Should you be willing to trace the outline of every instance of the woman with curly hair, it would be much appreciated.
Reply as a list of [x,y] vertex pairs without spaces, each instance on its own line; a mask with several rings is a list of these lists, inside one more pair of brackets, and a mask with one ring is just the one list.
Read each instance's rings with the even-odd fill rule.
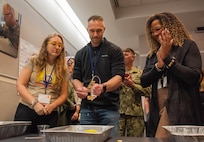
[[201,56],[198,48],[196,44],[192,39],[189,34],[182,22],[174,15],[172,13],[164,12],[149,17],[146,23],[146,35],[150,50],[147,57],[146,62],[141,78],[141,83],[143,87],[146,87],[152,85],[152,92],[150,108],[150,116],[148,124],[148,136],[152,136],[160,138],[165,138],[169,136],[168,132],[161,126],[174,125],[200,125],[201,123],[199,93],[199,82],[201,71],[202,62],[201,61]]
[[17,90],[19,93],[21,98],[18,105],[15,116],[14,120],[19,121],[31,121],[32,123],[29,129],[29,133],[38,133],[37,125],[46,124],[51,126],[49,127],[53,127],[57,126],[58,116],[57,107],[63,104],[67,97],[68,87],[68,81],[69,77],[65,61],[65,56],[63,40],[62,36],[55,33],[48,36],[44,41],[38,55],[32,56],[23,68],[19,77],[17,81]]

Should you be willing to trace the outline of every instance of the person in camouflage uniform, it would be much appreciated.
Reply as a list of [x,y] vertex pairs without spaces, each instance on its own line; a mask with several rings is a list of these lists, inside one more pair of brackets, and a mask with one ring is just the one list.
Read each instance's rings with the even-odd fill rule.
[[79,124],[79,117],[81,101],[81,98],[78,97],[73,86],[72,81],[72,77],[74,65],[74,58],[69,58],[67,61],[67,65],[70,76],[68,90],[68,97],[64,104],[63,105],[59,107],[58,112],[59,110],[59,117],[58,126],[70,125]]
[[150,87],[146,88],[143,88],[140,84],[140,77],[142,73],[142,70],[134,66],[133,63],[135,59],[135,51],[130,48],[128,48],[123,51],[125,62],[126,72],[125,76],[120,92],[120,110],[119,131],[119,135],[122,136],[129,136],[142,137],[144,133],[144,126],[145,128],[144,119],[144,114],[142,106],[141,97],[142,96],[149,97],[151,88]]
[[15,12],[13,8],[7,3],[3,5],[3,12],[5,23],[3,26],[0,26],[0,36],[5,36],[3,37],[8,38],[16,50],[18,50],[20,33],[20,26],[18,22],[15,17]]

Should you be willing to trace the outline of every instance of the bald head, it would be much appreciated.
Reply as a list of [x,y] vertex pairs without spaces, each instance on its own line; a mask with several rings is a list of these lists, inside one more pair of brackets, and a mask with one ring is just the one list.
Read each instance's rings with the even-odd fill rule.
[[12,27],[16,24],[15,13],[13,8],[7,3],[3,5],[3,13],[5,22],[8,27]]
[[3,14],[6,15],[10,13],[14,15],[14,9],[7,3],[3,5]]

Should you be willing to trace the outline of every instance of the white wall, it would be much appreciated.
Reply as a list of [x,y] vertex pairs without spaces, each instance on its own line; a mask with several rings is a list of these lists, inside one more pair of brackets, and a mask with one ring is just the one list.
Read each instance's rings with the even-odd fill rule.
[[[3,120],[13,120],[14,114],[18,103],[19,97],[17,94],[16,86],[15,83],[19,73],[18,71],[19,69],[19,56],[18,58],[14,58],[4,54],[0,52],[0,65],[1,63],[0,72],[0,93],[1,97],[0,104],[0,121]],[[7,2],[11,4],[14,8],[15,9],[22,14],[21,33],[20,35],[21,39],[32,45],[32,46],[28,45],[31,49],[33,45],[33,47],[37,48],[41,46],[41,44],[46,36],[50,33],[53,32],[58,32],[52,26],[39,15],[23,0],[4,0]],[[136,58],[136,65],[141,67],[143,69],[145,63],[146,57],[145,55],[148,51],[148,49],[144,35],[142,35],[138,37],[133,37],[129,39],[131,41],[135,39],[135,45],[134,45],[141,55],[141,56]],[[204,46],[204,33],[194,33],[192,30],[192,34],[197,43],[199,47]],[[75,52],[71,46],[68,41],[65,41],[65,46],[67,46],[69,50],[70,54]],[[20,43],[20,49],[22,49],[22,46],[26,46],[25,44]],[[31,53],[34,50],[30,49]],[[130,46],[124,44],[124,46]],[[201,51],[201,52],[203,56],[203,51]]]
[[[20,51],[26,52],[28,51],[33,52],[33,48],[37,48],[40,47],[45,37],[49,34],[53,32],[57,32],[54,28],[41,17],[26,4],[24,0],[17,1],[11,0],[5,0],[5,2],[7,2],[16,10],[23,15],[22,16],[22,17],[20,33],[20,38],[22,39],[20,43],[19,50]],[[7,120],[13,120],[16,108],[18,103],[19,97],[17,93],[16,86],[16,81],[18,77],[19,73],[19,63],[20,55],[25,56],[29,55],[19,54],[17,58],[14,58],[5,54],[0,52],[0,65],[1,63],[0,72],[0,93],[1,97],[0,102],[0,121]],[[65,46],[71,46],[66,40],[65,42]],[[27,47],[27,51],[26,51],[25,50],[25,46]],[[32,54],[31,52],[30,55]]]

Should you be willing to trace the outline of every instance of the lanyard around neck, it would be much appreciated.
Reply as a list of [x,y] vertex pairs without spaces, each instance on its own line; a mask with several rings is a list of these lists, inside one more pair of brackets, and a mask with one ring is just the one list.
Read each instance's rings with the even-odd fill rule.
[[92,51],[91,47],[92,48],[93,47],[89,46],[90,60],[91,68],[92,78],[94,76],[95,72],[96,65],[100,56],[102,48],[103,48],[104,42],[102,42],[102,43],[99,48],[100,48],[98,53],[97,56],[96,60],[93,64]]
[[51,77],[52,74],[54,69],[55,65],[54,65],[51,71],[49,76],[48,77],[47,79],[46,68],[46,67],[45,65],[44,72],[45,70],[44,76],[44,80],[43,81],[45,84],[45,93],[46,95],[46,90],[48,86],[51,81],[52,78]]

